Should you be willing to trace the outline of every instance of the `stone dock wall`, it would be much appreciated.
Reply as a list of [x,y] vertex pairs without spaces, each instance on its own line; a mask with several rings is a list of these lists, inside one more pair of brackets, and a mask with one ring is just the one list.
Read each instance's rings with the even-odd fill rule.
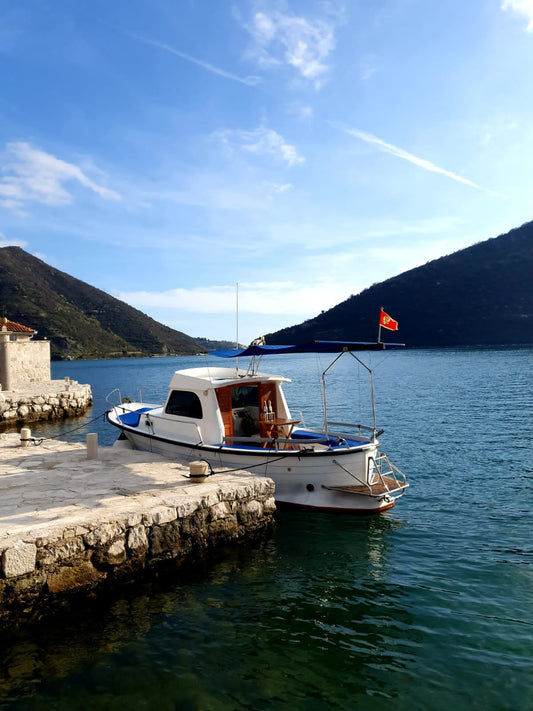
[[271,528],[275,509],[273,481],[267,478],[256,477],[246,472],[234,472],[212,476],[203,483],[192,483],[186,467],[145,452],[100,447],[98,461],[88,460],[84,445],[45,441],[45,448],[21,448],[18,435],[0,435],[0,627],[8,627],[21,619],[39,615],[53,603],[75,593],[91,593],[139,576],[164,564],[177,566],[223,544],[238,541]]
[[89,385],[82,385],[68,378],[62,381],[47,381],[31,383],[11,391],[0,391],[0,424],[8,424],[27,423],[55,419],[59,419],[81,415],[92,405],[92,393]]

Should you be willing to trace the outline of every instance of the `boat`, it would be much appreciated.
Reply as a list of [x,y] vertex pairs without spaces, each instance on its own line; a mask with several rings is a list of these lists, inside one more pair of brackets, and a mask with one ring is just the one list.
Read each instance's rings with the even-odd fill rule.
[[[211,473],[233,470],[244,470],[256,475],[269,477],[275,482],[275,497],[277,504],[324,510],[363,512],[380,512],[392,507],[408,486],[405,476],[380,449],[379,438],[383,431],[376,428],[371,369],[356,355],[356,351],[383,349],[397,344],[321,341],[289,346],[256,345],[227,351],[214,351],[209,355],[237,359],[235,367],[200,367],[174,371],[164,403],[131,402],[116,389],[113,393],[121,401],[107,412],[107,421],[118,428],[133,448],[155,452],[182,461],[206,461]],[[285,376],[259,371],[263,356],[295,353],[330,353],[335,357],[322,374],[323,424],[317,428],[307,427],[302,414],[289,408],[282,386],[291,381]],[[326,405],[326,375],[342,356],[353,357],[369,375],[372,421],[369,425],[329,422]],[[239,368],[239,360],[250,357],[247,368]]]

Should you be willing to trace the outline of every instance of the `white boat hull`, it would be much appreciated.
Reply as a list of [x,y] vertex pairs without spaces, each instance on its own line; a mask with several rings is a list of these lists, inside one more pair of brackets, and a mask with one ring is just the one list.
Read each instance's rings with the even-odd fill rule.
[[305,451],[304,445],[299,449],[271,449],[228,447],[220,447],[182,443],[154,436],[141,430],[123,426],[113,418],[112,412],[107,414],[110,422],[121,429],[133,448],[160,454],[168,458],[187,462],[199,460],[207,461],[215,474],[219,470],[236,469],[271,478],[275,484],[275,499],[278,504],[325,510],[347,511],[367,513],[383,511],[392,507],[407,485],[398,487],[398,482],[388,478],[384,488],[375,476],[374,486],[367,485],[369,469],[378,458],[378,442],[369,442],[356,448],[341,447],[329,450],[325,448],[321,451]]

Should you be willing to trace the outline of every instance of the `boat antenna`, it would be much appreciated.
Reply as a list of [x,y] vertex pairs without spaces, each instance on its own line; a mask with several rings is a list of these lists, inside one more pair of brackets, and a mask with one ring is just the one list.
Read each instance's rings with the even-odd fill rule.
[[[239,284],[237,281],[236,286],[236,338],[235,347],[238,351],[239,345]],[[236,359],[236,372],[238,372],[238,356]]]

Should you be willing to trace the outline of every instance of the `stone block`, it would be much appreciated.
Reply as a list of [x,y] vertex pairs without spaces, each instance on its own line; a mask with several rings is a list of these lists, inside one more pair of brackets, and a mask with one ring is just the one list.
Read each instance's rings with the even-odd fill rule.
[[129,528],[138,526],[142,520],[142,514],[137,512],[133,512],[135,513],[130,513],[126,515],[125,522],[125,527]]
[[114,523],[106,523],[99,526],[85,535],[85,541],[87,545],[92,547],[105,545],[124,532],[124,525],[115,521]]
[[148,540],[145,527],[141,525],[138,525],[128,530],[126,537],[126,546],[131,551],[137,553],[145,551],[148,547]]
[[263,515],[263,511],[264,511],[262,503],[256,500],[249,501],[243,502],[238,513],[240,521],[244,524],[259,520]]
[[212,520],[216,520],[223,519],[228,516],[229,508],[226,502],[220,502],[211,507],[210,512],[211,510],[211,516]]
[[107,551],[106,555],[104,557],[104,561],[109,565],[119,565],[125,561],[126,557],[125,544],[123,540],[117,540],[111,544]]
[[178,551],[181,543],[180,526],[176,520],[160,526],[154,526],[150,531],[149,538],[151,554],[155,556],[165,552]]
[[40,567],[46,567],[56,562],[65,560],[80,554],[85,550],[84,540],[80,537],[67,539],[58,544],[50,546],[46,546],[38,549],[37,562]]
[[177,508],[177,517],[181,519],[191,515],[197,509],[198,505],[198,501],[186,501],[179,504]]
[[175,507],[160,507],[160,508],[151,512],[153,524],[160,525],[175,520],[177,515]]
[[204,508],[209,508],[217,504],[219,500],[217,492],[212,492],[202,497],[200,505]]
[[82,559],[71,565],[63,567],[57,572],[50,574],[47,579],[47,585],[49,592],[53,594],[84,587],[91,586],[106,577],[106,574],[96,569],[89,560]]
[[5,550],[2,556],[2,569],[5,577],[8,578],[26,574],[32,572],[35,568],[36,562],[37,546],[33,543],[26,543],[22,541],[17,541],[14,546]]
[[276,507],[275,498],[271,496],[265,500],[263,504],[263,510],[266,515],[270,515],[274,513],[276,511]]

